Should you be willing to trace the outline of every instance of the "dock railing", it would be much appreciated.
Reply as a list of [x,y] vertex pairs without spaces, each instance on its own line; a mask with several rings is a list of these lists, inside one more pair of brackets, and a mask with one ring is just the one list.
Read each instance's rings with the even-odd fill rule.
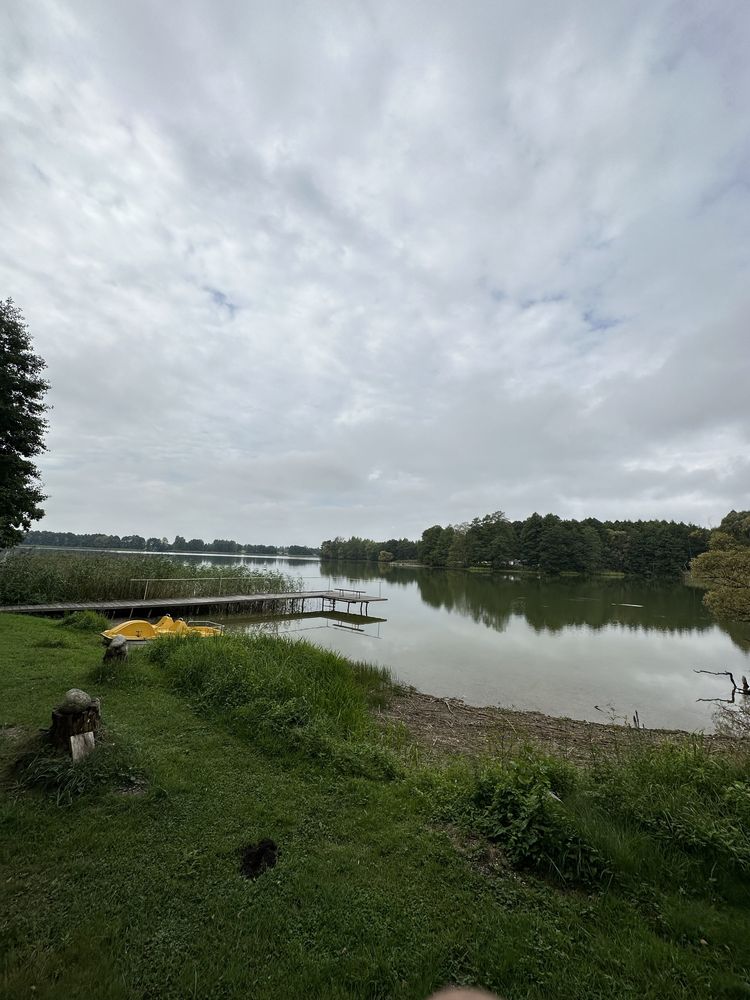
[[[212,577],[169,577],[131,578],[129,583],[143,587],[142,599],[147,600],[150,592],[152,597],[159,596],[173,596],[176,598],[189,596],[190,586],[192,583],[192,596],[220,596],[227,593],[235,593],[250,596],[257,590],[247,590],[247,581],[232,575]],[[173,587],[174,594],[165,594],[158,587],[162,585],[177,584],[187,584],[187,587]],[[216,590],[206,591],[202,584],[218,583]],[[229,586],[224,587],[225,581]]]

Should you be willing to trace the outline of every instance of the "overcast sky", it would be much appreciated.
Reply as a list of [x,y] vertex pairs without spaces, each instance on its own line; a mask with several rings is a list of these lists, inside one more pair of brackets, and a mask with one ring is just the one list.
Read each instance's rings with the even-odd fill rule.
[[5,1],[0,12],[2,147],[0,162],[0,294],[21,306],[51,382],[49,452],[39,461],[49,498],[41,528],[313,544],[337,534],[418,536],[424,528],[503,508],[512,518],[549,510],[565,516],[665,517],[715,524],[728,509],[750,506],[750,3],[716,1],[322,0],[310,2]]

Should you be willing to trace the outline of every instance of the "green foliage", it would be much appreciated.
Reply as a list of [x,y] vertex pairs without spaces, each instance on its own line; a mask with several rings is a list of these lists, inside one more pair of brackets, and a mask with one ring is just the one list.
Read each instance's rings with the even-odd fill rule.
[[[121,795],[117,782],[95,785],[68,809],[56,808],[57,793],[0,788],[3,996],[128,998],[245,997],[262,1000],[284,997],[421,1000],[446,983],[480,986],[500,996],[535,1000],[697,1000],[748,996],[750,913],[747,877],[716,853],[701,867],[701,850],[683,851],[590,794],[596,778],[555,759],[524,764],[563,799],[564,813],[576,836],[599,852],[613,872],[586,892],[569,891],[574,875],[538,878],[547,868],[532,861],[520,876],[510,869],[502,843],[472,832],[466,814],[486,816],[469,794],[478,788],[477,775],[500,764],[468,764],[443,771],[414,759],[397,781],[375,781],[303,755],[265,752],[225,715],[197,712],[174,688],[169,674],[142,655],[130,659],[116,682],[101,690],[107,721],[134,741],[138,759],[147,763],[150,789],[145,795]],[[38,644],[60,635],[53,622],[4,614],[0,619],[2,719],[30,732],[48,718],[49,707],[67,685],[87,688],[92,664],[101,657],[96,637],[71,631],[66,649],[38,649]],[[280,847],[278,867],[249,884],[238,872],[238,848],[269,836]],[[738,765],[724,771],[731,808],[743,815],[747,784]],[[662,767],[654,794],[698,771],[681,766]],[[0,760],[18,756],[11,729],[0,727]],[[437,805],[455,823],[435,822]],[[629,753],[611,765],[628,769]],[[709,771],[710,787],[723,780]],[[280,670],[286,645],[278,645]]]
[[523,521],[510,523],[500,510],[466,524],[444,528],[438,524],[426,529],[419,544],[419,559],[429,566],[502,568],[518,561],[526,567],[552,575],[564,573],[586,574],[607,570],[651,578],[678,577],[686,570],[691,558],[706,549],[708,532],[694,525],[661,521],[639,522],[603,522],[590,518],[580,521],[564,520],[551,513],[543,517],[536,512]]
[[[124,599],[142,597],[144,592],[143,579],[150,579],[148,594],[153,597],[211,596],[218,593],[219,585],[216,578],[221,577],[222,592],[246,594],[266,592],[288,592],[302,589],[301,580],[278,572],[253,570],[243,565],[224,566],[219,570],[214,566],[184,566],[173,558],[159,556],[35,551],[22,548],[13,551],[0,564],[0,603],[9,605],[60,601]],[[181,582],[174,577],[192,578]]]
[[200,553],[214,553],[242,554],[306,556],[316,555],[319,550],[306,546],[298,545],[280,546],[250,543],[242,544],[233,540],[221,539],[206,541],[200,538],[186,539],[178,534],[171,543],[168,538],[145,537],[137,534],[121,536],[115,534],[59,532],[44,530],[29,531],[25,541],[30,545],[103,549],[122,549],[140,552],[145,551]]
[[164,669],[172,686],[200,710],[209,710],[225,716],[235,728],[270,753],[293,752],[331,762],[348,772],[390,779],[396,772],[393,757],[382,745],[367,706],[383,699],[390,687],[387,671],[361,664],[352,665],[345,658],[307,642],[269,636],[232,634],[207,640],[189,638],[185,640],[160,639],[150,643],[144,653],[148,660]]
[[668,744],[635,748],[619,758],[597,760],[589,770],[577,770],[559,760],[531,752],[480,766],[464,762],[424,780],[438,815],[501,846],[505,859],[517,868],[529,868],[563,881],[592,888],[614,887],[628,895],[653,899],[653,894],[676,890],[689,894],[698,893],[708,880],[714,891],[733,899],[750,872],[750,760],[712,753],[699,742],[688,745]]
[[722,864],[750,873],[750,762],[746,757],[735,760],[725,755],[713,754],[697,742],[689,746],[669,744],[644,748],[621,761],[600,761],[594,772],[591,794],[603,809],[639,826],[663,841],[702,858],[709,865]]
[[693,560],[691,567],[693,578],[707,587],[704,603],[717,618],[733,621],[750,621],[750,511],[731,511],[722,521],[718,529],[711,533],[710,549]]
[[46,498],[39,487],[37,470],[30,459],[44,451],[44,435],[48,426],[44,416],[48,408],[43,400],[49,385],[42,376],[46,363],[33,352],[32,343],[21,311],[9,300],[0,301],[0,549],[12,547],[22,541],[32,522],[44,515],[40,505]]
[[319,552],[322,559],[354,561],[377,561],[381,551],[386,551],[391,553],[394,559],[401,560],[411,560],[417,557],[417,544],[407,539],[389,539],[385,541],[377,541],[353,536],[347,540],[339,536],[331,540],[326,540],[321,543]]
[[444,818],[450,819],[500,845],[507,859],[515,866],[534,869],[563,881],[592,885],[607,877],[606,863],[594,846],[586,842],[576,830],[575,819],[561,800],[560,793],[569,792],[576,784],[576,773],[560,761],[528,752],[515,759],[485,765],[476,770],[460,769],[448,774],[437,784],[439,808]]
[[106,617],[94,611],[88,610],[84,610],[71,613],[63,617],[59,623],[60,627],[86,632],[91,631],[99,633],[109,628],[110,623]]
[[9,771],[15,790],[38,790],[53,796],[56,806],[69,807],[75,799],[83,795],[116,790],[122,791],[144,782],[143,774],[135,765],[131,755],[119,740],[116,744],[109,738],[99,739],[95,750],[82,760],[74,764],[71,757],[53,746],[44,735],[32,739],[17,755],[10,765]]

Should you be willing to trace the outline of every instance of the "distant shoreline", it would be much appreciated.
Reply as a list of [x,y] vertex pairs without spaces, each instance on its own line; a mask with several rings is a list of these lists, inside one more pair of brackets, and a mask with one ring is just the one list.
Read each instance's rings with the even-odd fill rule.
[[161,555],[174,556],[207,556],[236,559],[247,558],[256,558],[310,561],[319,562],[320,556],[311,556],[259,553],[230,553],[206,550],[202,551],[164,550],[150,550],[107,548],[98,548],[87,546],[56,546],[31,543],[32,544],[22,543],[18,549],[103,553],[113,553],[127,555],[140,555],[157,556]]

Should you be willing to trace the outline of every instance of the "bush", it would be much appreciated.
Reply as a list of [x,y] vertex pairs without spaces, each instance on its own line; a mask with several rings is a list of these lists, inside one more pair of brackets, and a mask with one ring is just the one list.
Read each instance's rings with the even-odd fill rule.
[[107,618],[97,612],[89,610],[84,610],[71,613],[67,615],[59,622],[59,626],[69,629],[88,632],[93,631],[99,633],[109,628],[111,624]]
[[576,771],[562,762],[527,751],[516,759],[486,764],[475,771],[462,764],[458,770],[445,773],[436,786],[438,808],[443,818],[451,820],[501,846],[506,857],[516,867],[531,868],[566,881],[594,884],[607,872],[606,859],[576,831],[575,819],[558,795],[571,791],[577,783]]

